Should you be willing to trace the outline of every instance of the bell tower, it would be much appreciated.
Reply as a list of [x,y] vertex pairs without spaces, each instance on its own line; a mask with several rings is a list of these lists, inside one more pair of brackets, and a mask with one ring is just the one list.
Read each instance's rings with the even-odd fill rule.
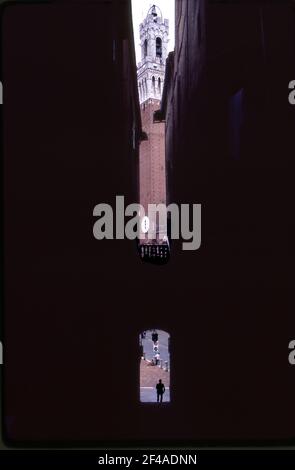
[[[142,125],[143,130],[148,138],[141,142],[139,156],[139,184],[140,192],[139,196],[140,202],[147,214],[149,204],[166,204],[165,130],[165,124],[154,120],[154,114],[159,108],[163,89],[168,42],[169,23],[167,19],[163,19],[161,11],[157,6],[153,5],[149,9],[146,17],[140,26],[141,61],[138,65],[137,73]],[[160,225],[160,221],[150,221],[149,224],[148,233],[141,233],[140,248],[140,255],[143,260],[158,263],[166,263],[169,257],[169,249],[167,239],[167,227]]]
[[138,65],[137,73],[140,104],[151,98],[153,99],[160,100],[162,94],[165,71],[165,64],[167,56],[167,51],[169,28],[169,23],[168,19],[163,19],[161,11],[155,4],[149,10],[146,17],[139,27],[140,31],[141,61]]

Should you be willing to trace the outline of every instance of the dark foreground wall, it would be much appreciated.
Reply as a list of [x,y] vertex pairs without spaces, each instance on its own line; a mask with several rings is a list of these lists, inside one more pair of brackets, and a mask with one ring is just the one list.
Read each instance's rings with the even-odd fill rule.
[[[140,262],[134,242],[123,240],[98,241],[92,236],[94,206],[101,202],[114,202],[115,195],[125,195],[126,203],[133,200],[140,130],[135,92],[131,80],[137,75],[133,63],[128,2],[101,2],[85,5],[7,5],[2,18],[2,66],[4,89],[3,121],[4,211],[4,353],[4,415],[6,434],[10,441],[119,440],[165,440],[286,438],[293,435],[294,372],[287,362],[289,337],[294,335],[294,321],[288,309],[289,255],[287,240],[289,173],[285,161],[290,142],[283,139],[290,127],[285,92],[277,85],[295,78],[292,70],[294,26],[287,13],[268,13],[265,25],[267,68],[261,67],[261,42],[246,46],[257,21],[257,11],[242,11],[249,24],[248,37],[240,36],[241,24],[230,30],[241,17],[240,11],[230,13],[231,21],[227,24],[228,10],[204,9],[197,20],[198,2],[188,2],[191,12],[178,27],[188,28],[189,86],[184,88],[186,73],[182,71],[180,85],[171,91],[182,103],[175,120],[172,172],[174,201],[203,203],[202,249],[184,253],[175,242],[169,264],[160,267]],[[171,405],[160,409],[139,404],[139,331],[156,327],[171,334]],[[239,115],[239,98],[230,102],[230,97],[243,86],[247,95],[242,146],[228,145],[225,108]],[[255,76],[265,84],[264,73],[269,78],[268,86],[260,95]],[[229,44],[223,56],[217,47],[229,33]],[[178,49],[175,70],[183,59]],[[197,47],[199,24],[204,29]],[[242,55],[240,42],[248,49]]]
[[[179,263],[179,271],[189,280],[181,284],[186,296],[188,322],[195,322],[195,340],[193,345],[197,366],[202,369],[194,380],[196,402],[204,404],[208,420],[203,423],[203,411],[199,414],[195,428],[212,424],[208,434],[258,437],[292,435],[292,396],[294,392],[294,372],[287,359],[289,338],[294,334],[295,325],[291,305],[291,251],[293,154],[294,108],[288,102],[288,85],[294,74],[294,8],[285,3],[264,5],[242,2],[238,4],[186,0],[177,2],[175,53],[169,57],[162,108],[166,126],[167,165],[169,169],[169,192],[170,202],[202,203],[202,247],[196,253],[181,253],[179,244],[175,244],[170,257]],[[195,290],[188,293],[189,284]]]

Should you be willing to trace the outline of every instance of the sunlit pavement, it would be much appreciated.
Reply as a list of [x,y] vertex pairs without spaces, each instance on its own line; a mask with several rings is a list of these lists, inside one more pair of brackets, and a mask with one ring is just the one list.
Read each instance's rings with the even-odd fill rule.
[[[156,389],[152,387],[140,387],[140,401],[143,402],[157,402],[157,398]],[[163,402],[170,402],[170,389],[166,387],[163,397]]]

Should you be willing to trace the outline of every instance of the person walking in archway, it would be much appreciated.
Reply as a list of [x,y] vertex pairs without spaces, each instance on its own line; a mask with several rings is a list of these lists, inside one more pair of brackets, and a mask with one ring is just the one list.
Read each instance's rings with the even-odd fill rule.
[[165,388],[164,384],[163,384],[161,379],[159,379],[159,381],[156,386],[157,396],[157,402],[162,402],[163,400],[163,395],[165,392]]

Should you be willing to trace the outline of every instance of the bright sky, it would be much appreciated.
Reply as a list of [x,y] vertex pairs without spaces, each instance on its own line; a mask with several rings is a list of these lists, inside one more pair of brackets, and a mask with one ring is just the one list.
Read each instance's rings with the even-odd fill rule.
[[136,59],[137,65],[141,60],[140,40],[139,33],[139,26],[140,24],[146,16],[148,11],[150,7],[154,4],[159,7],[162,13],[164,20],[166,17],[169,21],[169,34],[168,53],[174,49],[174,35],[175,27],[174,29],[175,15],[175,0],[131,0],[132,4],[133,20],[134,36],[136,52]]

